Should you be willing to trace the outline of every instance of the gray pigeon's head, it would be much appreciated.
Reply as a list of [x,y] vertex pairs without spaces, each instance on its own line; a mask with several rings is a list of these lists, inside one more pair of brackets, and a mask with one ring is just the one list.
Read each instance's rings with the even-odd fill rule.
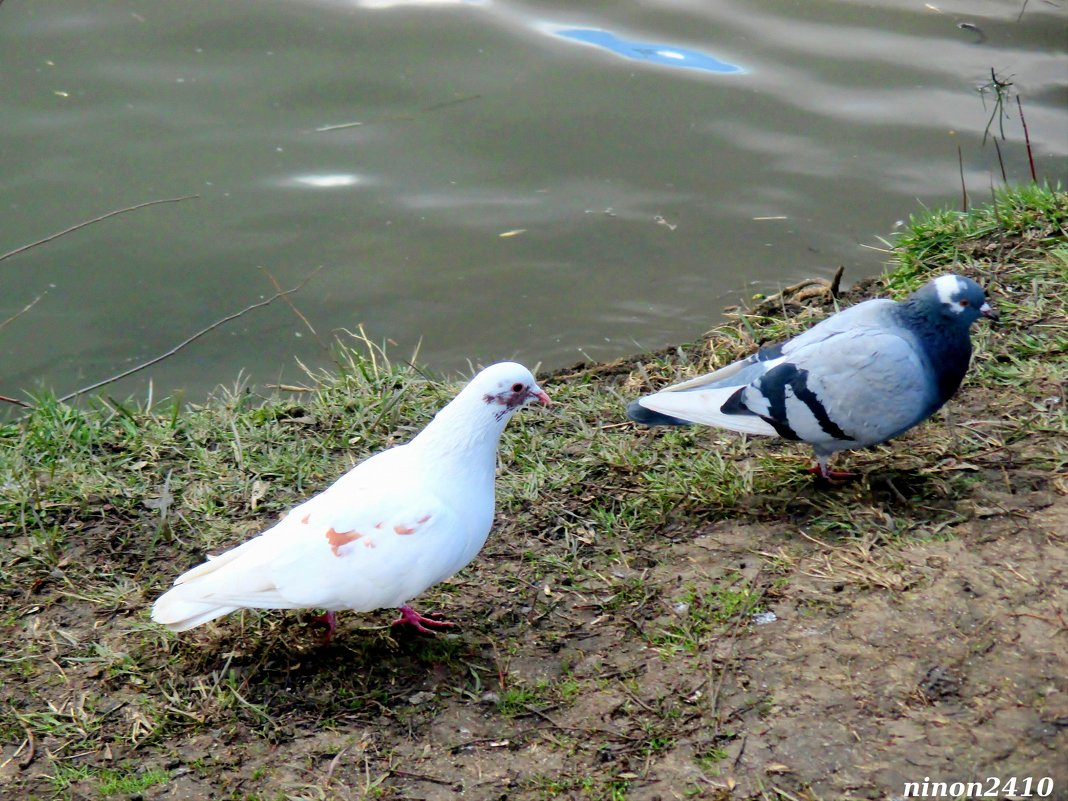
[[946,274],[932,280],[913,295],[913,300],[927,315],[947,320],[966,329],[981,316],[996,320],[999,316],[996,310],[990,305],[982,288],[973,279],[953,274]]

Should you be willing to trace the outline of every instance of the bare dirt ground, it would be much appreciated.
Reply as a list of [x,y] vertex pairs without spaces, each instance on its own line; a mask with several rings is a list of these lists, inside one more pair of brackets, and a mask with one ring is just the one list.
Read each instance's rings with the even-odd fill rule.
[[[1000,385],[997,333],[982,344],[976,374],[953,403],[950,420],[941,415],[893,445],[851,457],[864,478],[845,487],[819,488],[802,475],[808,456],[801,448],[763,440],[733,447],[726,469],[758,478],[728,509],[690,504],[643,526],[610,526],[583,510],[612,499],[641,496],[656,473],[655,459],[637,469],[624,461],[590,466],[585,482],[537,500],[506,499],[490,544],[471,568],[422,597],[420,609],[441,608],[462,627],[435,639],[388,629],[389,614],[343,615],[338,637],[327,645],[307,615],[247,612],[177,637],[148,623],[146,607],[170,578],[203,555],[179,541],[161,543],[150,569],[127,533],[150,539],[157,523],[147,509],[142,520],[116,519],[102,506],[68,512],[69,535],[47,572],[26,556],[32,544],[15,536],[3,561],[3,740],[0,744],[0,797],[6,799],[477,799],[897,799],[911,781],[965,782],[1051,778],[1051,798],[1068,800],[1068,477],[1048,466],[1063,463],[1065,387],[1034,374],[1023,392]],[[699,429],[679,441],[632,427],[609,413],[583,436],[625,438],[627,450],[727,447],[728,435]],[[547,384],[598,381],[626,396],[667,361],[637,360],[564,372]],[[1024,338],[1054,318],[1043,312],[1009,325]],[[255,531],[264,521],[250,512],[245,527]]]
[[[81,730],[94,735],[81,756],[99,769],[136,762],[138,773],[157,768],[168,780],[121,797],[153,799],[255,798],[661,798],[897,798],[909,781],[1052,777],[1057,799],[1068,798],[1068,548],[1068,502],[1041,482],[1005,471],[958,504],[954,521],[929,540],[905,540],[892,549],[865,539],[809,537],[804,522],[718,522],[687,530],[681,526],[626,552],[601,580],[570,587],[527,575],[522,550],[541,543],[498,544],[444,596],[466,626],[435,641],[346,627],[330,646],[292,617],[233,621],[181,644],[166,687],[128,686],[122,664],[128,651],[151,650],[141,609],[90,610],[77,600],[76,588],[32,594],[18,604],[23,637],[38,641],[56,671],[30,687],[7,684],[4,695],[37,698],[56,722],[56,732],[34,742],[35,755],[16,737],[4,746],[6,797],[101,798],[101,783],[91,774],[61,787],[51,779],[57,759],[77,756],[67,745]],[[757,625],[751,614],[728,616],[723,630],[693,619],[690,588],[731,587],[745,592],[776,619]],[[91,642],[99,657],[83,665],[63,657]],[[894,516],[895,508],[872,497],[863,514]],[[158,715],[170,718],[165,740],[152,736]],[[513,575],[514,593],[482,573]],[[781,500],[786,516],[798,499]]]

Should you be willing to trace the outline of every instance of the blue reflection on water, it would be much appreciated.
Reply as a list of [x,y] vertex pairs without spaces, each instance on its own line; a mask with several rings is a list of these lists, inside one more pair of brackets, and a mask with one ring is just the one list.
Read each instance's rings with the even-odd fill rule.
[[664,44],[631,41],[623,39],[608,31],[597,29],[558,29],[553,31],[556,35],[599,47],[628,59],[644,61],[670,67],[700,70],[717,73],[735,73],[744,72],[743,68],[720,60],[706,53],[682,47]]

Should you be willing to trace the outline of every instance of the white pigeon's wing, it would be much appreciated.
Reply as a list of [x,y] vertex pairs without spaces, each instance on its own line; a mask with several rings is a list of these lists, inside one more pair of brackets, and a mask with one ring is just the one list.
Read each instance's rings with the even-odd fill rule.
[[274,526],[250,540],[208,560],[178,577],[174,587],[154,602],[152,618],[179,632],[242,608],[318,608],[367,610],[400,604],[458,570],[474,557],[484,542],[487,531],[472,531],[446,501],[426,491],[425,480],[413,472],[405,446],[380,453],[355,467],[324,492],[297,506]]
[[351,503],[337,496],[321,507],[308,510],[293,524],[286,548],[273,557],[268,567],[278,593],[296,605],[362,611],[400,605],[462,568],[480,550],[487,532],[469,531],[459,515],[447,504],[431,494],[413,492],[411,487],[400,486],[379,494],[372,502]]
[[361,611],[400,605],[464,566],[470,538],[457,515],[436,497],[412,493],[409,486],[384,490],[380,487],[353,497],[323,494],[296,508],[272,529],[195,569],[196,575],[182,577],[180,587],[196,590],[198,601],[220,607],[353,609]]

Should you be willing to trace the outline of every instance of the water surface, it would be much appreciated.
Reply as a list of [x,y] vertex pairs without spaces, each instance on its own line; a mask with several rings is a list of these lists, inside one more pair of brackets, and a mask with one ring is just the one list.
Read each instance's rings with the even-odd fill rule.
[[[35,307],[0,331],[0,394],[43,384],[65,393],[165,351],[202,327],[275,292],[267,273],[288,287],[321,268],[292,301],[323,336],[359,325],[406,356],[420,342],[420,359],[443,371],[508,357],[555,367],[586,357],[610,358],[695,337],[714,324],[723,305],[845,264],[847,279],[880,272],[885,256],[875,249],[902,218],[921,207],[960,204],[959,149],[971,198],[981,201],[1002,176],[988,129],[995,96],[978,92],[994,69],[1022,98],[1040,176],[1064,182],[1068,174],[1068,64],[1065,9],[1048,2],[836,2],[832,0],[681,0],[674,2],[314,2],[7,1],[0,8],[0,103],[3,107],[0,254],[105,212],[159,198],[196,194],[199,198],[123,214],[0,262],[0,320],[44,294]],[[142,392],[150,377],[158,395],[182,387],[193,399],[244,371],[258,385],[301,378],[294,357],[316,365],[327,358],[302,320],[280,302],[218,329],[113,392]],[[1009,178],[1025,180],[1029,174],[1018,113],[1011,103],[1001,150]]]

